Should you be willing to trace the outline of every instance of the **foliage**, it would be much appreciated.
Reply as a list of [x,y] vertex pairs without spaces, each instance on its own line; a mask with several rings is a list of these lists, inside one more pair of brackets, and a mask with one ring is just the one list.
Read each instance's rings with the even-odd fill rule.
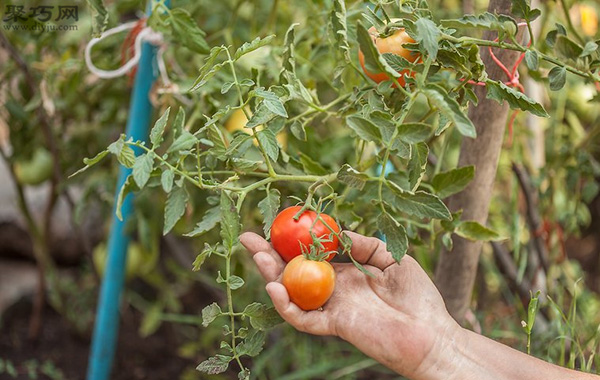
[[[569,89],[598,83],[599,46],[547,8],[542,13],[524,0],[514,2],[513,14],[526,22],[522,27],[514,17],[481,12],[477,15],[456,15],[421,1],[389,2],[330,1],[290,5],[282,2],[243,3],[198,1],[169,9],[161,2],[155,3],[148,24],[168,40],[167,60],[173,85],[152,94],[159,114],[147,141],[135,141],[108,126],[125,126],[125,80],[99,81],[91,78],[76,53],[78,36],[73,36],[66,54],[42,67],[44,80],[50,84],[50,94],[64,94],[54,105],[65,138],[60,140],[61,172],[73,174],[65,184],[86,183],[76,211],[83,213],[91,200],[110,200],[117,164],[103,159],[111,157],[132,170],[115,203],[117,217],[126,195],[137,192],[135,217],[130,228],[146,249],[156,270],[145,270],[142,279],[158,291],[152,302],[130,293],[129,302],[146,313],[141,332],[149,335],[165,320],[185,321],[204,326],[207,338],[196,351],[213,353],[197,369],[208,374],[222,373],[235,366],[241,380],[260,373],[268,359],[293,339],[308,349],[310,340],[284,328],[285,340],[263,347],[269,336],[266,331],[282,321],[264,299],[264,295],[237,240],[240,232],[256,227],[268,237],[271,222],[279,209],[297,202],[332,215],[344,228],[384,237],[395,260],[412,253],[429,272],[441,247],[452,248],[452,233],[472,240],[501,241],[511,249],[521,279],[530,275],[531,232],[527,232],[517,197],[518,187],[509,166],[514,162],[530,165],[529,134],[521,126],[529,115],[546,119],[546,165],[533,171],[542,216],[576,235],[591,219],[586,204],[597,194],[600,169],[597,160],[598,112],[586,119],[570,103]],[[506,147],[499,166],[499,187],[487,227],[450,212],[443,201],[467,187],[478,169],[456,165],[461,138],[476,138],[476,130],[467,113],[468,106],[477,103],[473,85],[486,85],[487,97],[525,113],[518,115],[514,145]],[[525,55],[520,72],[546,87],[551,101],[535,99],[504,82],[488,78],[479,50],[490,47],[514,50]],[[13,150],[8,162],[33,155],[32,147],[44,145],[28,112],[44,101],[32,95],[26,100],[11,92],[5,105]],[[191,237],[199,253],[189,268],[158,270],[159,236],[170,234]],[[413,63],[392,54],[379,54],[367,30],[372,24],[383,34],[402,27],[417,42],[409,47],[424,58]],[[224,298],[205,306],[199,317],[181,314],[180,290],[198,279],[208,286],[219,285]],[[105,9],[99,1],[91,2],[97,32],[126,12],[127,5],[112,4]],[[524,44],[517,33],[536,19],[544,22],[545,36]],[[366,69],[387,73],[391,80],[377,85],[367,79],[356,62],[357,50],[364,52]],[[307,353],[308,358],[321,362],[308,377],[343,370]],[[246,115],[244,128],[229,130],[225,124],[236,110]],[[42,56],[42,45],[59,52],[59,43],[46,37],[35,45],[35,59]],[[560,241],[550,241],[553,268],[560,273],[566,268],[558,262]],[[340,365],[350,368],[358,354],[342,344],[336,343],[349,359]],[[407,68],[417,74],[400,87],[397,72]],[[534,320],[528,317],[526,334],[536,352]],[[483,29],[498,32],[499,41],[488,41],[477,36]],[[290,367],[270,370],[269,375],[281,379]],[[12,36],[14,45],[26,45],[26,36]],[[487,268],[488,275],[501,282],[497,270]],[[103,54],[98,64],[116,64]],[[82,168],[74,158],[89,157]],[[209,332],[223,330],[224,340]],[[86,104],[76,94],[86,92]],[[551,353],[555,359],[567,352]],[[350,255],[347,243],[342,256]],[[567,332],[566,326],[551,331]]]

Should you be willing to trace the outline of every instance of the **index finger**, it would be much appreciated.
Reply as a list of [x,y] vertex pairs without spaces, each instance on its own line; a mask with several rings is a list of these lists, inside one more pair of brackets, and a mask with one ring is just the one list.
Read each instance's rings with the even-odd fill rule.
[[251,252],[261,274],[269,282],[276,281],[283,271],[285,264],[277,252],[272,248],[271,244],[262,237],[252,232],[245,232],[240,237],[240,241],[247,250]]

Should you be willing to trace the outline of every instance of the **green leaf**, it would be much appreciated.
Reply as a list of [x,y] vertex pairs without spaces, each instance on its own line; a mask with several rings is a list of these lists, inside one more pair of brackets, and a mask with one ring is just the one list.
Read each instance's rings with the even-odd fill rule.
[[382,213],[377,220],[378,227],[385,236],[386,243],[388,251],[390,252],[395,261],[399,263],[408,250],[408,241],[405,228],[387,213]]
[[446,205],[435,195],[422,191],[418,191],[414,193],[405,192],[401,193],[395,192],[396,196],[393,204],[401,211],[420,218],[431,218],[447,220],[451,220],[452,217]]
[[177,187],[168,194],[166,203],[165,208],[164,216],[163,235],[166,235],[175,225],[183,215],[188,201],[188,195],[184,187]]
[[174,136],[180,136],[183,131],[186,117],[184,108],[183,107],[179,107],[178,111],[174,120],[172,129],[173,129]]
[[228,279],[227,282],[231,290],[235,290],[238,289],[243,286],[245,282],[244,281],[241,277],[235,275],[231,275]]
[[432,185],[438,195],[442,199],[461,191],[468,185],[473,178],[475,173],[475,166],[466,166],[463,167],[440,173],[435,176],[432,181]]
[[244,172],[251,172],[257,169],[263,161],[256,161],[238,158],[232,158],[230,161],[234,168],[239,171]]
[[149,179],[153,168],[153,152],[148,153],[144,154],[137,157],[133,166],[132,173],[134,179],[138,187],[141,189],[145,186]]
[[221,191],[220,203],[221,213],[221,238],[223,239],[223,243],[228,253],[237,243],[241,227],[238,213],[232,199],[226,191]]
[[266,193],[266,197],[259,202],[258,207],[260,212],[263,217],[263,229],[266,239],[270,239],[270,233],[272,224],[278,212],[280,205],[280,192],[276,189],[269,189]]
[[503,15],[496,15],[486,12],[480,15],[465,15],[459,19],[451,20],[441,20],[441,23],[444,27],[460,29],[465,28],[473,28],[487,30],[492,30],[504,32],[513,35],[517,33],[517,22],[510,17]]
[[525,61],[527,66],[529,70],[533,71],[537,71],[539,68],[539,56],[536,50],[528,50],[525,54]]
[[170,193],[173,187],[174,176],[174,172],[170,169],[167,169],[162,172],[161,177],[161,185],[165,193]]
[[245,127],[248,128],[254,128],[260,125],[263,125],[275,118],[277,116],[273,112],[266,107],[266,105],[261,102],[258,106],[255,113],[251,117],[247,123]]
[[209,305],[208,305],[202,309],[202,320],[203,320],[202,324],[204,327],[208,327],[216,318],[222,314],[222,310],[221,309],[217,303],[213,303]]
[[405,70],[419,71],[415,63],[409,61],[405,58],[401,56],[391,53],[384,53],[380,56],[389,64],[392,69],[398,72]]
[[422,142],[426,140],[431,136],[432,132],[432,127],[424,123],[415,122],[411,123],[405,123],[398,126],[398,131],[397,136],[403,141],[407,143],[412,144]]
[[362,190],[364,187],[369,177],[365,174],[358,171],[347,164],[344,164],[340,169],[337,174],[337,178],[340,182],[344,183],[349,186]]
[[310,157],[301,151],[299,154],[299,160],[306,173],[310,174],[319,175],[324,175],[329,173],[319,162],[315,161]]
[[170,18],[170,24],[176,39],[189,49],[197,53],[204,54],[209,54],[210,48],[204,38],[205,32],[200,29],[187,10],[180,8],[174,8],[169,12]]
[[558,54],[565,58],[574,59],[578,58],[583,52],[583,48],[577,43],[566,36],[560,34],[556,36],[555,49]]
[[225,155],[229,157],[234,156],[239,156],[244,154],[250,146],[253,138],[251,136],[244,133],[238,133],[234,138],[229,144],[225,153]]
[[241,370],[240,371],[238,374],[238,380],[250,380],[250,375],[251,373],[249,369],[245,368]]
[[350,230],[355,230],[360,224],[363,220],[363,218],[356,214],[356,208],[353,202],[345,202],[337,205],[336,214],[343,225],[344,225]]
[[204,250],[197,255],[192,265],[192,270],[194,271],[198,271],[202,268],[201,267],[207,258],[212,254],[213,250],[206,242]]
[[189,237],[196,237],[201,235],[211,230],[220,222],[221,218],[221,211],[218,206],[209,209],[206,211],[201,221],[197,223],[195,227],[191,232],[184,234],[184,236]]
[[295,120],[290,126],[290,130],[293,135],[293,136],[302,141],[306,141],[306,131],[303,123],[298,120]]
[[224,82],[221,88],[221,94],[225,94],[236,84],[233,82]]
[[238,60],[240,58],[244,55],[256,50],[263,46],[267,45],[274,39],[275,35],[269,35],[261,39],[260,37],[255,38],[252,42],[246,42],[240,47],[236,51],[233,58],[234,60]]
[[460,210],[452,214],[452,220],[445,220],[447,221],[442,220],[440,223],[441,227],[446,231],[451,233],[455,231],[458,226],[461,222],[462,210]]
[[225,159],[227,151],[226,145],[221,130],[215,125],[213,124],[207,127],[207,138],[214,145],[210,149],[210,153],[218,158]]
[[434,84],[428,84],[424,92],[432,105],[438,109],[441,113],[443,115],[455,125],[461,134],[467,137],[475,138],[477,134],[474,126],[469,118],[465,114],[456,100],[448,95],[445,89],[438,85]]
[[178,152],[182,150],[187,150],[195,146],[198,140],[195,136],[186,130],[183,130],[181,135],[174,141],[172,145],[168,148],[167,153]]
[[380,132],[378,128],[369,120],[361,116],[355,114],[347,117],[346,121],[349,127],[356,132],[357,135],[362,139],[367,141],[380,142],[382,137]]
[[542,291],[538,290],[535,294],[536,295],[531,295],[531,298],[528,307],[528,318],[527,323],[525,327],[530,334],[534,326],[539,306],[539,297]]
[[123,185],[119,191],[117,198],[115,209],[115,213],[118,219],[121,221],[123,220],[122,215],[122,206],[126,196],[131,192],[139,189],[135,183],[131,174],[127,176],[127,177]]
[[591,55],[598,50],[599,45],[596,42],[592,41],[588,41],[584,47],[582,52],[580,55],[581,58],[586,57]]
[[[376,126],[379,130],[382,141],[387,142],[391,141],[395,130],[396,130],[396,121],[392,119],[392,114],[389,112],[385,112],[380,110],[371,111],[368,115],[368,120]],[[367,110],[371,107],[367,106],[366,108]]]
[[287,118],[288,116],[287,112],[282,102],[276,94],[270,91],[260,90],[262,89],[256,89],[254,92],[256,96],[263,99],[262,104],[269,110],[276,115]]
[[462,221],[457,227],[455,231],[456,234],[466,239],[474,241],[482,241],[501,240],[502,238],[499,234],[492,230],[474,221]]
[[529,112],[537,116],[544,117],[549,117],[549,116],[543,106],[524,94],[504,84],[504,83],[488,80],[486,82],[487,94],[487,98],[495,100],[502,104],[505,99],[507,101],[511,109],[520,109],[524,111]]
[[273,307],[268,307],[265,305],[256,306],[256,304],[251,304],[253,305],[253,310],[249,310],[248,314],[245,309],[244,313],[250,316],[250,323],[253,328],[261,330],[266,330],[271,328],[283,322],[283,320],[281,317]]
[[229,365],[229,363],[233,358],[229,356],[221,355],[217,355],[204,361],[197,366],[196,369],[201,372],[205,373],[209,375],[213,375],[222,373],[226,371]]
[[425,172],[427,164],[427,160],[429,152],[428,146],[423,142],[414,145],[411,151],[411,155],[410,159],[408,163],[408,175],[409,183],[411,191],[415,191],[418,187]]
[[416,41],[427,51],[429,57],[433,60],[437,59],[438,47],[438,42],[440,38],[441,33],[435,23],[430,20],[426,18],[419,18],[415,24],[417,33],[416,37]]
[[84,157],[83,162],[86,166],[78,170],[69,176],[68,178],[71,178],[87,170],[87,169],[101,161],[109,152],[108,150],[104,150],[100,152],[97,155],[92,158],[85,158]]
[[108,151],[117,157],[117,160],[124,166],[128,168],[132,168],[135,162],[135,154],[133,150],[130,146],[125,143],[125,136],[123,133],[118,140],[110,144],[107,148]]
[[557,91],[563,88],[566,83],[566,70],[564,67],[556,66],[551,69],[548,76],[549,80],[550,89],[553,91]]
[[87,167],[93,166],[94,165],[100,161],[109,153],[108,150],[104,150],[100,152],[97,155],[90,159],[91,158],[85,158],[83,159],[83,163],[86,164]]
[[88,4],[94,11],[93,24],[92,22],[93,33],[94,37],[98,37],[105,31],[108,24],[108,12],[105,7],[102,0],[86,0]]
[[390,76],[397,78],[401,75],[391,67],[387,62],[379,53],[367,29],[358,21],[357,28],[357,38],[360,49],[364,56],[364,64],[367,71],[374,73],[384,72]]
[[170,111],[170,106],[166,110],[156,122],[151,130],[150,135],[150,139],[153,149],[160,145],[162,141],[162,137],[169,117]]
[[447,251],[452,251],[453,247],[453,241],[451,235],[451,233],[444,233],[442,236],[442,242]]
[[279,146],[276,137],[275,133],[271,129],[267,128],[267,129],[262,130],[257,133],[257,137],[260,143],[271,160],[277,161],[279,154]]
[[342,51],[345,58],[346,62],[350,61],[350,48],[347,35],[348,30],[347,26],[346,15],[345,0],[334,0],[330,18],[331,24],[338,48]]
[[295,27],[299,25],[298,23],[292,23],[286,32],[284,40],[284,49],[282,53],[282,64],[284,72],[288,72],[295,73],[295,62],[294,51],[295,31]]
[[199,75],[190,89],[189,92],[192,92],[197,90],[206,84],[224,65],[224,63],[216,63],[219,56],[222,52],[227,50],[224,46],[214,46],[210,51],[210,53],[200,71]]
[[263,313],[263,309],[267,308],[267,306],[258,302],[254,302],[246,306],[243,312],[244,315],[250,317],[254,317],[259,316]]
[[539,9],[531,9],[529,0],[512,0],[512,12],[515,16],[524,18],[525,20],[532,21],[539,17],[540,13]]
[[558,23],[555,24],[556,28],[556,29],[552,30],[546,34],[545,43],[551,47],[555,47],[557,38],[560,35],[566,36],[567,32],[566,33],[566,28],[562,25]]
[[264,331],[258,330],[252,330],[244,340],[236,346],[236,353],[241,356],[242,355],[247,355],[253,357],[259,354],[262,350],[265,342],[266,334]]

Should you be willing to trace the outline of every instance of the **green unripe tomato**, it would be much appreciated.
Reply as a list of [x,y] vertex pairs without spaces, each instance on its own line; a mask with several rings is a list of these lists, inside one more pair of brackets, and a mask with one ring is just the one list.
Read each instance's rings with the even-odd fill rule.
[[[139,274],[144,262],[143,257],[143,249],[140,243],[134,242],[130,242],[127,253],[126,270],[126,278],[131,279]],[[104,242],[97,245],[93,251],[92,260],[97,273],[100,277],[104,276],[107,257],[107,246]]]
[[37,148],[32,157],[28,160],[17,160],[14,166],[15,174],[17,179],[21,184],[34,186],[43,183],[51,177],[53,168],[53,159],[51,154],[45,148]]

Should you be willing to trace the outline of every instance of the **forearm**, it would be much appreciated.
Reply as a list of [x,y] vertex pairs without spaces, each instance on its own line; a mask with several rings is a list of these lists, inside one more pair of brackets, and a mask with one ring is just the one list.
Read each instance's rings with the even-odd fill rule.
[[571,370],[548,363],[468,330],[462,329],[447,348],[435,365],[427,371],[423,372],[423,377],[414,380],[440,380],[444,379],[461,380],[537,380],[541,379],[548,380],[600,380],[599,376]]

